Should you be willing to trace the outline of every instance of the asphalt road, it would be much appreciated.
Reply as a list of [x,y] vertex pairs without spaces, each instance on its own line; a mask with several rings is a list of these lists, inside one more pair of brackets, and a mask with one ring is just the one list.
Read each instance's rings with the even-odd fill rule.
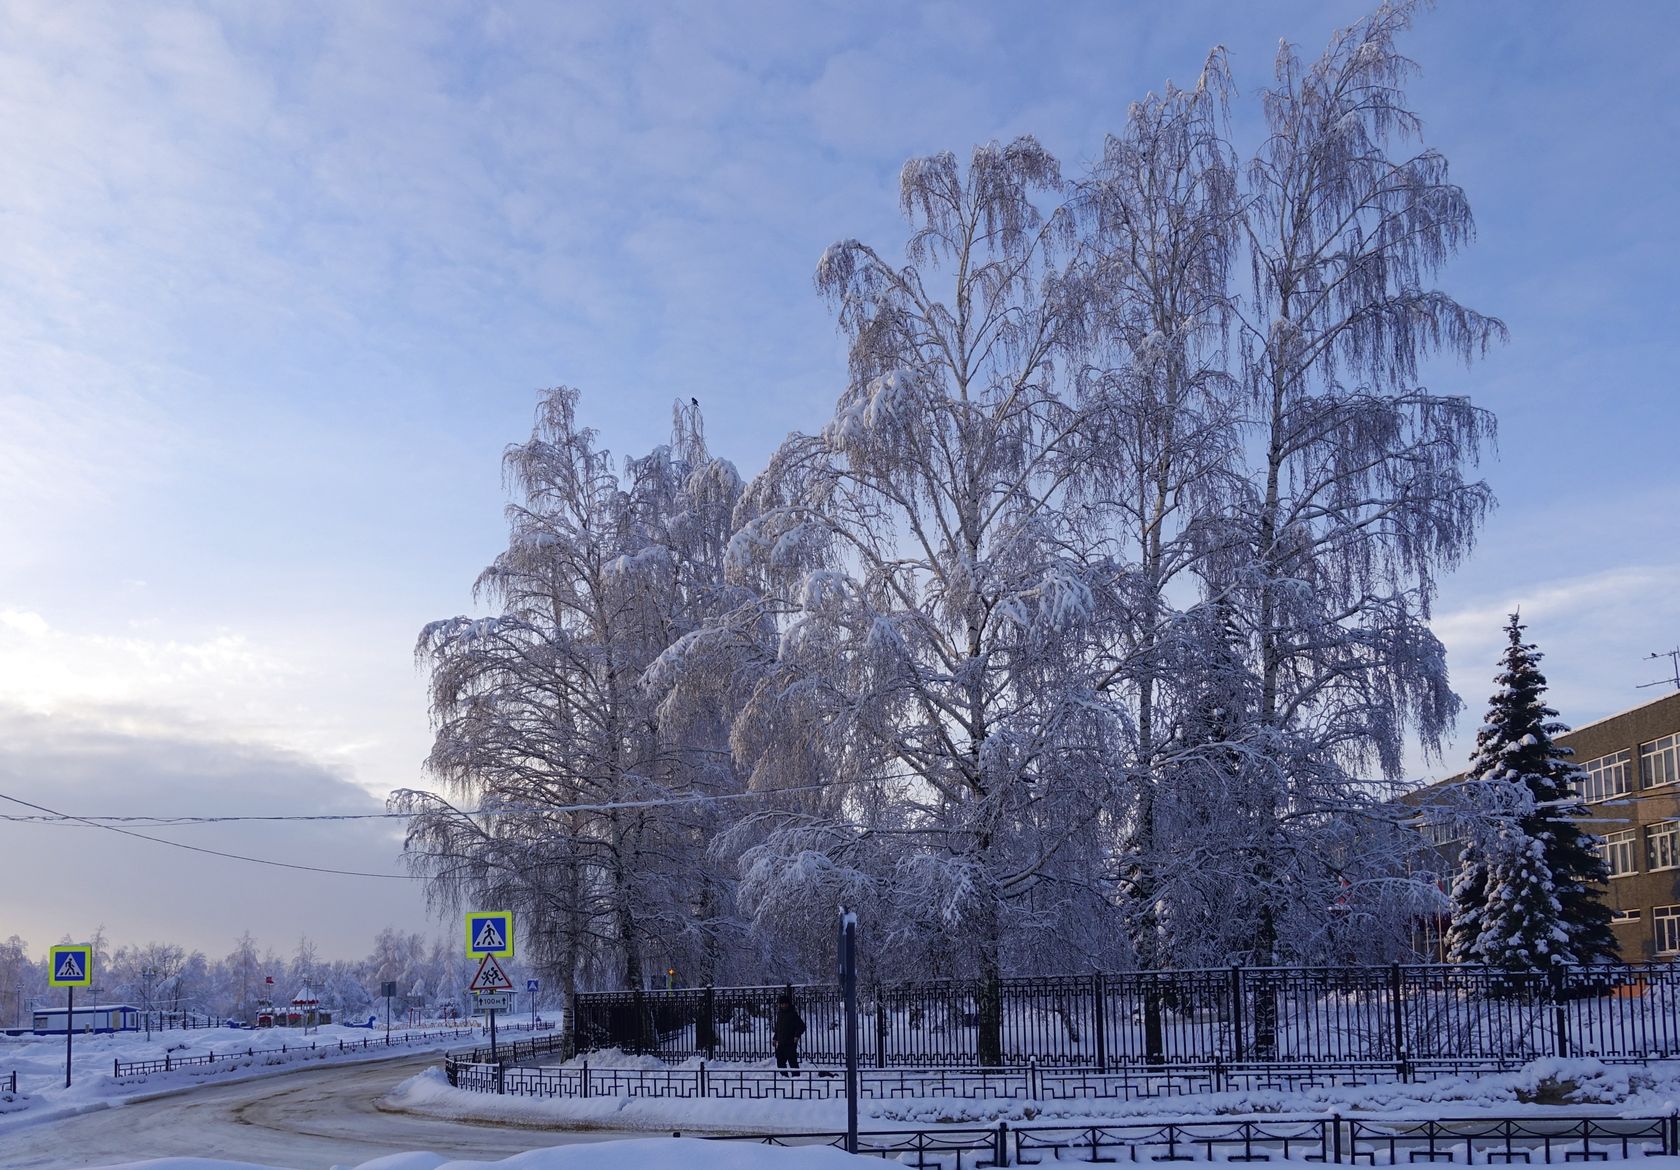
[[194,1156],[239,1160],[303,1170],[325,1170],[399,1152],[427,1150],[453,1158],[496,1159],[534,1148],[644,1134],[576,1133],[462,1123],[379,1110],[377,1102],[402,1080],[442,1060],[439,1052],[385,1060],[280,1073],[231,1084],[207,1084],[76,1117],[29,1127],[0,1136],[0,1170],[52,1170],[104,1166],[166,1156]]

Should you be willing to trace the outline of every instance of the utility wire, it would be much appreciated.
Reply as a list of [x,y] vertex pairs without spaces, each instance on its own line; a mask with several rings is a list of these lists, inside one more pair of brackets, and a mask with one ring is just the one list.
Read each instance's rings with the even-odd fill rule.
[[[158,827],[245,822],[327,822],[377,820],[406,820],[417,814],[400,812],[352,814],[301,814],[174,816],[144,815],[94,815],[82,816],[54,812],[0,793],[0,798],[42,810],[35,814],[0,814],[0,821],[20,823],[75,823],[110,829],[123,825]],[[459,810],[462,816],[491,816],[508,813],[527,812],[549,813],[614,811],[776,797],[785,794],[833,789],[896,779],[918,779],[915,773],[738,793],[700,794],[629,801],[582,803],[562,805],[534,805],[512,804],[491,809]]]
[[199,853],[240,861],[309,872],[390,880],[420,880],[414,875],[379,873],[321,867],[255,857],[202,847],[148,835],[93,819],[65,814],[0,792],[0,800],[5,800],[66,821],[75,822],[138,839]]

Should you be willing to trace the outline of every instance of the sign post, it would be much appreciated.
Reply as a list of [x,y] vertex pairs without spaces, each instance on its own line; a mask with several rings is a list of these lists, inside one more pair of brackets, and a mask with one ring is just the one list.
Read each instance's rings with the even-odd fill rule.
[[49,982],[52,986],[63,986],[67,990],[65,1087],[70,1088],[72,1081],[72,1043],[74,1031],[74,988],[79,987],[91,987],[93,952],[90,944],[67,944],[50,947]]
[[158,973],[155,967],[147,966],[140,971],[144,982],[145,1026],[146,1038],[149,1043],[151,1036],[151,991],[152,981]]
[[396,981],[382,981],[382,993],[387,1002],[387,1008],[385,1026],[385,1032],[388,1044],[391,1027],[392,999],[396,992]]
[[486,953],[468,989],[478,998],[480,1007],[484,1009],[488,1018],[491,1046],[491,1062],[497,1062],[497,1043],[496,1016],[498,1011],[512,1008],[512,996],[504,993],[512,992],[513,984],[495,955]]
[[[474,994],[511,991],[514,986],[496,959],[514,957],[514,937],[511,911],[469,911],[465,917],[467,957],[481,959],[480,967],[469,988]],[[496,1062],[496,1007],[488,1007],[492,1062]]]
[[858,1096],[859,1088],[856,947],[857,915],[842,906],[840,912],[838,946],[839,972],[844,1008],[844,1047],[846,1062],[847,1128],[846,1151],[855,1155],[858,1151]]
[[532,1020],[532,1028],[535,1032],[537,1025],[537,1016],[536,1001],[539,988],[539,980],[529,977],[526,981],[526,990],[530,998],[530,1008]]

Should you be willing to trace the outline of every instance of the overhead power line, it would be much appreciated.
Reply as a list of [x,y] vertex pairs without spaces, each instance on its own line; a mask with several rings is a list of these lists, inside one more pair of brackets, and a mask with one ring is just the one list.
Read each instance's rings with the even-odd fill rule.
[[203,847],[153,836],[94,819],[66,814],[0,792],[0,799],[67,821],[166,846],[228,859],[301,871],[389,880],[419,880],[413,875],[369,872],[323,867],[256,857]]
[[[387,880],[425,880],[421,875],[381,873],[317,866],[259,857],[199,846],[135,831],[130,825],[160,827],[247,822],[281,823],[411,819],[412,813],[223,815],[209,816],[88,816],[66,813],[0,792],[0,799],[35,811],[30,814],[0,814],[0,821],[17,823],[81,825],[181,850],[249,863],[306,872]],[[555,812],[628,810],[751,799],[764,799],[787,794],[841,788],[884,781],[920,779],[916,774],[902,774],[741,793],[699,794],[642,800],[538,806],[506,806],[496,809],[460,810],[459,815],[471,817],[526,811]]]
[[[42,810],[34,814],[0,814],[0,821],[19,823],[74,823],[109,829],[124,826],[165,827],[206,824],[239,823],[344,822],[411,819],[415,813],[389,812],[354,814],[295,814],[147,815],[77,815]],[[834,789],[884,781],[920,779],[913,773],[737,793],[695,794],[624,801],[531,805],[511,804],[489,809],[457,810],[459,815],[473,817],[525,812],[549,813],[618,811],[742,800],[766,799],[788,794]],[[0,793],[0,798],[33,808],[42,808]]]

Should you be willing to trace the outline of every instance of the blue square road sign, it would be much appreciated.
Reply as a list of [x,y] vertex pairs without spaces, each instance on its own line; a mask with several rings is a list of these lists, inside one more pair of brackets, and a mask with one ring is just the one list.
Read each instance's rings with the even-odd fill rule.
[[469,957],[480,958],[491,956],[510,959],[514,954],[513,924],[511,911],[474,911],[466,914],[466,952]]
[[54,987],[88,987],[92,985],[92,946],[88,944],[67,944],[50,947],[49,982]]

